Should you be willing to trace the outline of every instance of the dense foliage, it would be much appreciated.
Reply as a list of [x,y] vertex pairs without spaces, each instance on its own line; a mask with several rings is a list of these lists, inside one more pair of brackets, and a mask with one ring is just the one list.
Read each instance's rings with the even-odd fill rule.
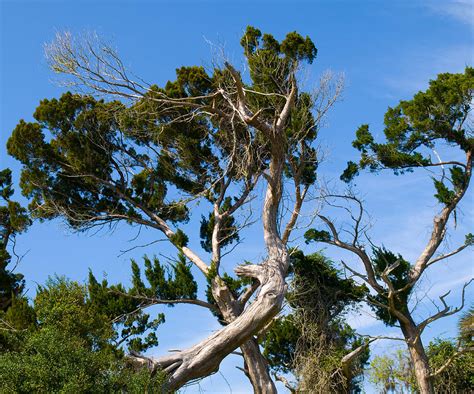
[[300,251],[292,251],[290,272],[290,290],[286,296],[291,313],[275,321],[271,328],[265,335],[263,342],[264,352],[273,371],[286,373],[292,372],[298,380],[298,389],[306,390],[310,387],[327,392],[343,392],[348,390],[357,391],[358,379],[369,356],[368,346],[346,367],[342,362],[344,356],[364,344],[344,318],[348,311],[354,310],[367,294],[366,285],[359,286],[351,279],[343,278],[341,272],[334,267],[332,262],[320,254],[305,255]]
[[[30,210],[35,218],[50,219],[59,216],[65,218],[72,227],[80,230],[96,225],[122,220],[132,224],[142,224],[157,228],[155,217],[174,224],[187,223],[190,213],[183,198],[203,197],[211,203],[217,200],[224,185],[220,180],[225,176],[235,182],[236,192],[269,165],[270,145],[257,127],[249,129],[240,123],[231,124],[215,116],[209,117],[206,111],[212,107],[212,113],[226,110],[226,98],[216,93],[232,83],[232,69],[229,65],[210,74],[201,67],[178,67],[176,80],[170,81],[163,87],[152,85],[138,102],[127,105],[122,102],[98,100],[88,95],[65,93],[58,99],[43,99],[34,113],[34,122],[19,121],[7,144],[8,152],[23,164],[20,184],[24,195],[30,199]],[[302,61],[313,62],[317,52],[311,40],[293,32],[280,42],[267,34],[249,26],[241,42],[251,69],[251,82],[246,86],[249,105],[267,121],[284,106],[284,99],[276,93],[291,83],[290,72]],[[316,135],[311,109],[312,99],[308,94],[300,93],[292,111],[286,138],[288,152],[287,175],[309,185],[315,182],[316,150],[310,146]],[[227,214],[221,230],[222,248],[238,240],[233,215]],[[202,218],[201,233],[203,249],[209,252],[214,213],[212,209],[208,216]],[[201,113],[193,113],[193,107],[166,104],[160,99],[183,100],[194,96],[201,97],[192,102],[205,110]],[[236,201],[230,195],[220,202],[222,212],[231,210]],[[177,246],[187,246],[187,237],[182,233]],[[225,160],[233,160],[229,168]],[[304,150],[298,149],[301,141]]]
[[[20,295],[23,289],[24,283],[22,275],[14,272],[12,266],[17,266],[12,264],[12,252],[14,254],[15,235],[25,231],[30,224],[30,220],[26,210],[17,202],[10,200],[14,193],[12,182],[12,174],[10,169],[0,170],[0,199],[1,203],[0,208],[0,310],[5,311],[9,308],[14,297]],[[13,263],[17,263],[20,256],[15,255],[16,260]]]
[[[2,332],[9,346],[0,353],[0,391],[11,393],[52,392],[97,393],[122,392],[137,393],[152,389],[163,377],[159,374],[152,374],[146,370],[138,372],[127,365],[113,319],[107,314],[111,311],[108,305],[99,305],[100,300],[95,299],[86,286],[61,278],[53,278],[38,289],[33,305],[29,306],[24,298],[16,299],[7,313],[2,316],[2,320],[8,329]],[[145,332],[143,328],[132,333],[134,337]],[[140,321],[143,316],[141,312],[135,314],[135,320]],[[123,313],[132,312],[126,306],[121,308]],[[158,322],[151,326],[146,329],[155,329]],[[156,342],[147,342],[148,346],[154,345]],[[133,347],[133,339],[128,342]]]
[[[391,168],[397,173],[403,173],[417,167],[436,165],[435,158],[430,155],[430,151],[437,142],[445,142],[451,146],[458,147],[466,153],[474,150],[474,138],[465,122],[470,110],[473,91],[474,68],[468,66],[463,74],[453,74],[449,73],[439,74],[437,79],[430,81],[429,89],[424,92],[417,93],[412,100],[401,101],[398,105],[387,110],[384,121],[385,125],[384,134],[386,139],[386,143],[377,143],[370,131],[368,125],[362,125],[357,131],[353,146],[361,152],[361,157],[359,163],[349,162],[348,167],[340,179],[348,181],[358,174],[359,170],[367,168],[374,172],[384,168]],[[444,204],[450,204],[453,191],[446,184],[447,179],[443,181],[435,181],[435,186],[437,190],[437,199]],[[465,180],[464,169],[459,166],[455,166],[450,169],[449,178],[454,189],[459,188]]]

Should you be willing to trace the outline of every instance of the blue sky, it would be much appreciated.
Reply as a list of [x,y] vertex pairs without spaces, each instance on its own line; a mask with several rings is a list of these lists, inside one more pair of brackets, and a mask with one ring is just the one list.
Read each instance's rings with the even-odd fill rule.
[[[356,157],[350,145],[355,130],[362,123],[369,123],[374,131],[380,128],[386,108],[412,96],[440,72],[462,72],[465,66],[473,64],[473,2],[465,0],[425,1],[236,1],[228,2],[206,1],[74,1],[0,1],[1,48],[0,73],[0,166],[12,168],[18,177],[19,165],[6,155],[5,142],[19,119],[30,120],[39,100],[59,96],[64,90],[54,83],[55,76],[48,70],[43,53],[43,44],[52,40],[56,31],[71,30],[74,34],[93,30],[113,42],[128,67],[146,80],[161,84],[174,77],[174,69],[182,65],[210,65],[213,57],[210,42],[224,46],[227,56],[238,66],[242,65],[241,51],[238,42],[245,27],[250,24],[281,39],[288,32],[295,30],[312,38],[318,49],[318,57],[307,73],[308,84],[316,82],[320,74],[328,69],[345,75],[344,98],[329,115],[326,128],[321,131],[319,144],[327,156],[320,168],[320,178],[329,182],[337,179],[347,160]],[[56,273],[80,281],[85,280],[89,266],[99,277],[105,273],[111,282],[128,280],[130,258],[140,259],[143,254],[169,254],[172,250],[161,243],[120,254],[124,250],[161,237],[146,231],[135,241],[136,230],[121,224],[115,232],[104,231],[98,234],[73,234],[60,221],[37,223],[25,234],[18,238],[18,250],[26,254],[19,269],[26,277],[30,293],[51,274]],[[357,182],[373,219],[373,238],[410,259],[417,256],[427,238],[433,212],[436,208],[432,187],[426,173],[417,173],[404,177],[363,175]],[[160,354],[168,349],[189,346],[219,327],[208,313],[195,307],[179,306],[167,311],[167,323],[159,330],[160,346],[151,353]],[[473,255],[471,251],[432,268],[418,291],[434,298],[453,287],[453,293],[448,299],[454,303],[459,301],[459,290],[466,279],[473,275],[472,264]],[[225,361],[219,373],[184,392],[246,393],[251,388],[236,367],[241,361],[235,357]],[[460,215],[462,222],[451,237],[448,246],[455,246],[474,226],[473,188],[462,204]],[[363,310],[360,315],[351,317],[351,323],[367,334],[396,333],[396,329],[387,329],[373,320],[369,312]],[[251,230],[243,251],[238,251],[238,259],[255,259],[262,255],[261,243],[252,241],[257,230]],[[454,335],[456,318],[450,318],[439,322],[426,332],[425,342],[437,334]],[[425,296],[419,307],[420,317],[433,309]],[[338,251],[329,249],[325,252],[336,261],[345,256]],[[394,344],[381,342],[373,347],[376,353]]]

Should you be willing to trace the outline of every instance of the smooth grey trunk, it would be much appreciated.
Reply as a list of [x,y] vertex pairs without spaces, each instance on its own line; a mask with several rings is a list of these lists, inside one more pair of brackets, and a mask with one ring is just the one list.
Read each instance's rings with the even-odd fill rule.
[[401,329],[408,347],[411,359],[413,363],[417,384],[421,394],[433,394],[434,390],[432,382],[429,361],[423,346],[422,341],[416,326],[411,317],[408,317],[408,322],[403,322],[399,321]]

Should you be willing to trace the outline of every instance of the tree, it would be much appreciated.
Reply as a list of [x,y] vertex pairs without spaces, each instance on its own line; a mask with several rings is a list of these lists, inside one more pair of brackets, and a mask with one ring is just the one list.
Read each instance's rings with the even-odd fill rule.
[[[184,297],[181,301],[217,311],[225,327],[194,346],[155,360],[135,357],[136,361],[168,373],[167,389],[174,390],[194,379],[202,378],[217,370],[222,359],[239,347],[243,353],[245,369],[256,392],[276,392],[265,359],[261,354],[255,336],[268,325],[281,308],[285,292],[285,279],[289,263],[287,245],[309,191],[315,182],[318,160],[314,142],[323,118],[341,92],[341,82],[334,83],[326,76],[314,94],[304,92],[298,87],[297,74],[301,64],[313,62],[318,51],[311,40],[292,31],[282,42],[249,26],[241,40],[249,71],[247,80],[227,61],[209,72],[202,67],[182,67],[177,70],[177,79],[161,87],[131,79],[114,49],[92,39],[76,40],[68,33],[60,35],[46,50],[53,70],[72,77],[72,83],[103,97],[100,101],[90,95],[66,93],[59,99],[43,100],[34,113],[35,123],[20,121],[8,142],[8,152],[23,164],[21,183],[23,193],[31,199],[30,210],[37,217],[44,220],[62,216],[73,229],[81,231],[122,221],[132,225],[145,226],[163,234],[209,281],[214,304]],[[266,190],[261,209],[262,235],[267,255],[263,261],[239,265],[233,271],[251,284],[234,293],[221,268],[224,247],[238,243],[238,234],[247,221],[238,221],[260,183],[265,183]],[[202,247],[211,254],[205,257],[189,246],[185,228],[193,212],[186,205],[191,201],[198,201],[209,210],[201,226]],[[292,211],[281,218],[283,188],[291,188],[294,198]]]
[[416,380],[413,371],[413,365],[410,358],[403,350],[400,349],[390,355],[380,355],[374,357],[370,364],[369,377],[370,381],[380,388],[382,393],[397,392],[403,393],[405,389],[406,393],[416,392]]
[[468,392],[473,390],[474,386],[474,378],[472,372],[472,366],[474,362],[474,357],[472,344],[470,348],[459,348],[459,341],[438,338],[428,344],[427,351],[427,355],[430,361],[430,365],[433,371],[433,384],[436,392]]
[[[441,206],[440,212],[434,216],[430,237],[417,259],[412,264],[399,255],[379,246],[367,237],[363,223],[364,209],[360,200],[354,194],[327,196],[328,200],[335,198],[356,204],[358,214],[352,214],[352,240],[345,241],[332,220],[322,215],[318,216],[330,231],[317,229],[309,230],[306,234],[307,241],[323,242],[352,252],[362,260],[365,272],[361,273],[345,265],[352,274],[367,283],[377,294],[368,298],[376,310],[377,316],[388,325],[399,325],[409,349],[415,371],[418,387],[422,393],[433,393],[432,374],[421,337],[425,328],[434,321],[457,312],[464,306],[464,289],[470,282],[466,283],[463,289],[461,306],[454,308],[449,307],[445,300],[447,294],[440,296],[441,306],[436,313],[419,322],[415,322],[409,307],[409,299],[416,285],[430,266],[457,254],[473,245],[473,234],[467,234],[464,243],[449,253],[439,253],[440,246],[446,237],[450,218],[456,223],[456,209],[467,192],[472,174],[474,140],[470,116],[474,86],[474,68],[467,67],[463,74],[440,74],[436,80],[431,81],[428,90],[416,94],[412,100],[402,101],[394,108],[389,108],[385,116],[385,143],[377,143],[367,124],[357,130],[353,146],[362,153],[359,163],[350,162],[340,179],[350,182],[361,170],[368,169],[373,172],[391,168],[397,175],[423,168],[430,168],[436,192],[435,197]],[[451,156],[446,160],[441,160],[438,152]],[[439,158],[434,161],[432,155]],[[368,252],[372,247],[373,253]]]
[[17,202],[10,200],[14,193],[12,185],[12,174],[10,169],[6,169],[0,172],[0,197],[2,204],[0,207],[0,311],[6,312],[15,297],[19,296],[23,290],[24,285],[23,276],[18,273],[13,273],[20,258],[15,254],[17,260],[14,268],[6,267],[13,262],[11,253],[15,253],[14,249],[15,243],[15,236],[24,231],[31,224],[26,210]]
[[325,393],[358,392],[359,387],[357,381],[369,356],[368,342],[360,338],[344,319],[344,315],[350,310],[354,310],[367,294],[366,285],[357,285],[354,280],[341,277],[341,272],[334,267],[332,262],[320,254],[305,255],[300,251],[293,250],[291,255],[289,292],[286,297],[291,312],[275,321],[270,329],[263,337],[264,354],[269,361],[270,367],[277,373],[293,373],[298,381],[297,387],[292,389],[296,391]]
[[[103,297],[96,298],[97,291],[91,291],[98,283],[89,283],[89,288],[63,278],[53,278],[38,289],[33,306],[29,307],[23,303],[11,306],[5,318],[11,329],[4,333],[15,346],[0,354],[0,391],[5,392],[25,393],[34,392],[75,392],[79,393],[142,392],[153,389],[153,385],[162,383],[164,377],[159,374],[151,374],[147,369],[137,372],[129,366],[123,356],[122,346],[126,343],[128,347],[143,350],[155,344],[156,340],[141,341],[140,336],[148,330],[153,330],[147,337],[156,339],[154,332],[156,326],[162,322],[161,318],[153,324],[144,324],[148,317],[131,305],[131,299],[110,295],[107,303]],[[18,327],[18,321],[31,321],[28,326]],[[118,321],[123,321],[124,331],[119,328]],[[112,309],[120,315],[111,317]],[[114,309],[111,306],[112,297],[115,302]]]
[[[458,340],[436,338],[429,343],[426,350],[433,376],[433,385],[435,393],[446,393],[471,392],[474,386],[472,367],[474,360],[474,355],[472,351],[472,345],[463,342],[461,331]],[[385,392],[418,392],[418,388],[411,358],[404,350],[400,349],[393,354],[377,356],[371,361],[369,373],[370,380]]]

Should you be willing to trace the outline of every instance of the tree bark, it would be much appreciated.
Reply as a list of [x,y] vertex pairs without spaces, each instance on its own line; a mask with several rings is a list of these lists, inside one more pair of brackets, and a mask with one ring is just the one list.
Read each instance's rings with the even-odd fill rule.
[[[281,310],[286,290],[285,279],[289,262],[287,249],[280,237],[277,223],[278,211],[282,195],[282,175],[284,163],[284,144],[280,141],[273,140],[272,145],[272,157],[266,177],[267,181],[267,188],[262,212],[263,234],[267,252],[267,258],[263,263],[256,265],[242,265],[235,269],[236,275],[258,279],[260,286],[258,294],[252,303],[233,321],[201,342],[190,348],[155,360],[149,360],[154,368],[161,369],[168,374],[168,380],[165,389],[172,391],[178,389],[188,382],[197,379],[207,376],[217,371],[222,360],[229,354],[244,344],[265,327],[272,318]],[[250,361],[255,360],[250,352],[246,355]],[[260,364],[251,367],[257,368]],[[271,386],[267,389],[273,390]]]
[[[254,302],[238,317],[232,322],[203,341],[188,349],[152,361],[154,368],[160,368],[170,375],[166,389],[172,391],[178,389],[188,382],[197,379],[207,376],[218,370],[221,361],[229,354],[249,340],[257,333],[264,328],[269,321],[280,311],[284,297],[285,289],[284,275],[280,269],[281,261],[270,261],[260,266],[253,266],[261,268],[264,272],[260,280],[262,284],[260,293]],[[244,266],[242,270],[248,267]]]
[[[269,372],[268,363],[261,353],[257,341],[253,337],[240,346],[244,360],[244,371],[251,383],[255,394],[270,394],[277,393],[276,388]],[[215,278],[212,282],[212,293],[223,316],[226,322],[230,323],[236,319],[242,313],[244,305],[234,298],[229,289],[220,278]]]
[[243,344],[241,348],[244,356],[246,373],[253,387],[255,394],[276,394],[277,392],[275,385],[270,375],[267,361],[260,352],[259,346],[254,337]]
[[413,363],[417,384],[421,394],[433,394],[434,390],[432,382],[429,361],[416,326],[411,317],[407,317],[409,322],[399,322],[409,350],[411,359]]

